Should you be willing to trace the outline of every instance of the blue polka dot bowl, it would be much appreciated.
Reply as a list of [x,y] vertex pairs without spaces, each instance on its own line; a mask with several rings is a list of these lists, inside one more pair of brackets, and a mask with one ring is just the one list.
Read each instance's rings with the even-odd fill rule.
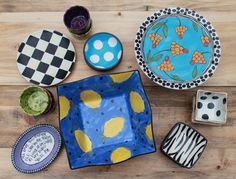
[[103,71],[110,70],[117,66],[120,62],[122,58],[123,50],[123,48],[121,42],[117,37],[112,34],[104,32],[100,33],[97,33],[92,36],[85,42],[83,51],[85,60],[88,65],[92,68],[99,71]]

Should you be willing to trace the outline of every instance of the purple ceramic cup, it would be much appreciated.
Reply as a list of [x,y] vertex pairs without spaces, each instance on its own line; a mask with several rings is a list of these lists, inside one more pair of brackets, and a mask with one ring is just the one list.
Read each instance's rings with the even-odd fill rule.
[[64,15],[64,23],[67,28],[72,34],[77,36],[78,37],[83,37],[87,35],[90,31],[92,25],[92,21],[90,17],[89,10],[82,6],[73,6],[66,10],[66,11]]

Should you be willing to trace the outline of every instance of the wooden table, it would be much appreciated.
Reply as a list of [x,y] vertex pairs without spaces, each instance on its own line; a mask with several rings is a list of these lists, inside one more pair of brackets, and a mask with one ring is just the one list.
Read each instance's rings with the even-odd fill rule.
[[[89,178],[93,179],[98,178],[147,178],[178,178],[182,179],[195,178],[207,178],[231,179],[236,178],[236,73],[236,0],[200,0],[196,1],[184,0],[138,0],[134,1],[130,0],[79,0],[64,0],[60,1],[56,0],[0,0],[0,7],[0,92],[0,178],[32,178],[36,179],[47,178]],[[181,6],[194,9],[203,15],[213,23],[221,39],[222,47],[222,56],[220,64],[214,76],[202,86],[198,89],[203,89],[227,92],[229,96],[228,107],[228,121],[226,125],[221,127],[215,127],[191,124],[209,139],[209,144],[201,159],[191,170],[181,168],[161,154],[159,150],[160,143],[173,124],[179,121],[190,123],[192,108],[191,109],[192,97],[197,89],[182,91],[169,90],[155,85],[144,74],[142,77],[152,107],[155,138],[158,149],[156,153],[138,157],[117,165],[85,168],[73,171],[69,169],[68,163],[64,147],[56,160],[45,170],[36,174],[28,175],[17,172],[12,165],[10,155],[12,146],[19,135],[25,130],[35,124],[42,123],[49,123],[58,127],[58,112],[57,108],[51,114],[32,121],[30,118],[23,114],[19,107],[18,98],[21,90],[30,84],[19,75],[16,65],[16,52],[21,41],[28,33],[43,28],[48,28],[55,29],[64,33],[70,37],[75,45],[78,57],[73,72],[65,82],[75,81],[98,73],[87,66],[82,55],[82,48],[85,41],[80,41],[71,36],[63,24],[62,20],[63,12],[69,7],[78,3],[87,7],[91,10],[91,15],[94,22],[94,32],[106,31],[116,34],[121,40],[124,47],[124,57],[122,63],[111,72],[125,71],[139,68],[136,62],[133,45],[136,31],[141,22],[150,14],[154,11],[166,7]],[[55,87],[50,89],[54,92],[54,96],[56,97]]]

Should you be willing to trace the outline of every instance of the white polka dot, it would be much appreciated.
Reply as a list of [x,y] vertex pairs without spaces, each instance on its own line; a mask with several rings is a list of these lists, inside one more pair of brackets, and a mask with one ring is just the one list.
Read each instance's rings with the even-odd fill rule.
[[90,57],[90,61],[93,63],[98,63],[100,59],[98,55],[91,55]]
[[110,61],[113,60],[114,56],[113,53],[109,52],[107,52],[104,54],[104,58],[106,61]]
[[88,44],[86,44],[85,47],[85,52],[87,52],[89,48]]
[[117,56],[118,59],[120,59],[122,54],[122,51],[120,50]]
[[115,47],[117,45],[117,41],[116,38],[112,37],[108,39],[108,43],[110,47]]
[[95,40],[93,44],[94,48],[98,50],[102,49],[103,45],[102,41],[98,40]]

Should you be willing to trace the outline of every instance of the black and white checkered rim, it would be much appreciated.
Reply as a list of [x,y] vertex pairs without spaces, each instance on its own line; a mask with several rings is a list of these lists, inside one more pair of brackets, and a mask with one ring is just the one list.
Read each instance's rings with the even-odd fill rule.
[[[74,47],[70,39],[63,34],[55,30],[47,29],[43,29],[34,32],[28,35],[21,43],[18,50],[17,57],[17,66],[20,73],[27,81],[40,86],[50,86],[55,85],[61,82],[68,77],[74,64],[76,59],[76,55]],[[34,38],[37,42],[30,44],[27,43],[30,38]],[[25,59],[23,63],[18,62],[18,57],[24,56]],[[30,65],[30,60],[33,64],[33,61],[39,64]],[[73,52],[73,60],[71,57]]]
[[[28,129],[22,133],[16,141],[16,142],[13,147],[12,150],[11,155],[11,159],[12,163],[16,170],[20,171],[20,172],[29,174],[30,173],[35,173],[40,171],[44,169],[54,161],[58,154],[61,148],[62,142],[61,136],[58,130],[53,126],[49,124],[39,124],[37,125],[36,125]],[[23,170],[16,165],[14,161],[14,155],[16,147],[20,141],[26,134],[35,129],[41,127],[43,127],[46,126],[53,129],[57,134],[58,136],[59,141],[58,142],[57,150],[53,156],[50,161],[43,166],[37,169],[33,170]]]
[[[177,8],[166,8],[158,11],[146,18],[146,20],[142,23],[137,32],[135,39],[135,43],[134,45],[136,58],[139,65],[142,70],[151,80],[157,84],[167,88],[180,90],[184,89],[188,89],[196,87],[200,85],[210,78],[212,76],[218,65],[220,60],[221,52],[220,40],[216,32],[216,31],[209,21],[208,21],[202,16],[197,13],[193,10],[185,8],[175,7]],[[163,17],[169,15],[180,15],[184,16],[189,17],[194,20],[201,24],[207,31],[211,38],[211,39],[213,46],[213,57],[211,63],[205,71],[201,76],[189,82],[186,82],[180,83],[166,80],[160,77],[153,72],[152,71],[146,63],[145,59],[142,52],[142,45],[143,41],[142,41],[146,31],[151,24]]]

